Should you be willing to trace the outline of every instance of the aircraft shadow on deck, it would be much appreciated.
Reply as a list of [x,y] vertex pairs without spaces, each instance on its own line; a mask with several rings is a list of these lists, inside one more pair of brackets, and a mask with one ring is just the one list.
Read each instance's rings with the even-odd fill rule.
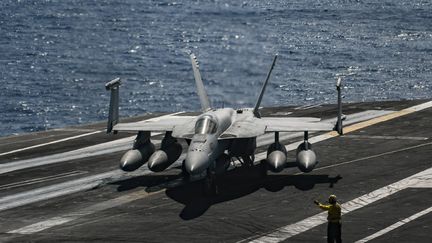
[[262,188],[272,192],[276,192],[282,190],[283,188],[292,186],[303,191],[311,190],[317,184],[329,184],[330,188],[342,178],[340,175],[333,177],[326,175],[314,175],[304,174],[298,175],[276,174],[270,174],[265,177],[260,176],[259,166],[242,167],[228,172],[218,177],[218,194],[212,196],[204,195],[202,185],[200,181],[185,183],[182,179],[182,174],[172,175],[161,175],[141,176],[114,183],[118,185],[117,191],[125,191],[140,187],[145,187],[147,192],[151,192],[166,189],[166,195],[170,198],[186,206],[182,210],[179,215],[183,220],[190,220],[201,216],[213,205],[219,203],[236,199],[250,194]]

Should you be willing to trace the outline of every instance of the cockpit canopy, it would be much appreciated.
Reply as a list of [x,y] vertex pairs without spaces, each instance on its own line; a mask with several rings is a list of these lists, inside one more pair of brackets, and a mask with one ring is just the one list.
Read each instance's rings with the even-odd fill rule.
[[216,132],[217,128],[217,122],[212,117],[208,115],[204,115],[197,120],[195,127],[195,134],[213,134]]

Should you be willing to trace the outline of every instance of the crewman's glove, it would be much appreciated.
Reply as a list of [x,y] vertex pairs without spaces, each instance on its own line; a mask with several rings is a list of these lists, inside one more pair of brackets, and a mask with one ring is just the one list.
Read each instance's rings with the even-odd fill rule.
[[314,200],[314,203],[317,205],[319,205],[319,202],[316,200]]

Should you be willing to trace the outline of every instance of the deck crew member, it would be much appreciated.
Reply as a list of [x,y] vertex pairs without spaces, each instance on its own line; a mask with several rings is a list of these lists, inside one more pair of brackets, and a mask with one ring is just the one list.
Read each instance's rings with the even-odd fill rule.
[[329,204],[321,204],[319,201],[315,200],[314,203],[319,206],[322,210],[324,210],[328,211],[328,215],[327,220],[328,218],[327,237],[327,243],[331,243],[335,242],[340,243],[342,242],[341,235],[341,207],[338,202],[337,204],[337,199],[335,195],[330,195],[328,199]]

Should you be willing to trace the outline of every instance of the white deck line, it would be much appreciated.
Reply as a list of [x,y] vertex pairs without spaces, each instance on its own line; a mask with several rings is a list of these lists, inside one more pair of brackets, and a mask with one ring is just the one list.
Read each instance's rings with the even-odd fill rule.
[[[6,152],[2,153],[0,153],[0,156],[6,155],[31,149],[40,147],[53,144],[67,141],[83,137],[99,133],[103,132],[105,130],[98,130],[100,131],[95,131],[83,134],[65,138],[49,142],[35,145]],[[158,121],[160,118],[172,116],[182,113],[184,112],[175,112],[177,113],[173,113],[157,117],[152,118],[147,120],[148,121]]]
[[27,150],[44,146],[53,144],[67,141],[83,137],[99,133],[103,132],[101,131],[94,131],[92,132],[91,132],[83,134],[65,138],[62,139],[49,142],[35,145],[28,147],[23,148],[10,151],[2,153],[0,153],[0,156],[2,156],[10,154]]
[[[422,184],[427,183],[432,186],[432,168],[428,169],[406,178],[361,196],[341,205],[342,209],[342,215],[343,215],[361,208],[398,192],[404,189],[412,187],[416,187],[417,184]],[[250,241],[256,243],[270,243],[281,242],[301,233],[302,233],[327,222],[327,212],[322,212],[292,224],[282,227],[271,233]]]
[[44,156],[36,158],[22,160],[16,161],[0,164],[0,174],[3,174],[19,170],[45,165],[69,161],[84,158],[117,152],[127,150],[132,148],[134,140],[136,136],[132,136],[120,139],[109,142],[99,144],[75,150],[51,155]]
[[414,220],[431,212],[432,212],[432,207],[430,207],[426,209],[409,217],[399,221],[396,223],[390,226],[371,235],[355,242],[356,243],[362,243],[367,242],[383,235],[406,224]]
[[54,175],[26,180],[7,184],[3,185],[0,186],[0,190],[5,190],[17,187],[21,187],[22,186],[35,184],[49,181],[74,176],[80,175],[88,173],[87,171],[80,171],[75,170],[70,172],[62,173]]
[[77,192],[89,190],[110,182],[128,178],[132,176],[144,175],[150,173],[150,171],[143,169],[145,170],[139,170],[133,173],[126,173],[120,170],[117,170],[95,175],[82,178],[66,182],[40,188],[0,198],[0,211],[6,210],[17,207],[53,198],[70,194]]
[[[107,172],[60,183],[31,190],[7,196],[0,198],[0,211],[2,211],[37,202],[50,199],[57,197],[71,194],[77,192],[89,190],[106,184],[148,174],[154,173],[148,169],[147,166],[143,166],[135,171],[127,173],[119,169]],[[179,159],[167,169],[181,165],[181,161],[185,159],[185,154],[182,154]]]
[[42,231],[46,229],[73,221],[82,217],[115,207],[120,206],[133,201],[147,197],[158,192],[147,192],[143,190],[135,192],[112,199],[99,203],[93,205],[85,208],[74,211],[59,217],[54,217],[47,220],[43,221],[18,229],[7,232],[13,234],[30,234]]

